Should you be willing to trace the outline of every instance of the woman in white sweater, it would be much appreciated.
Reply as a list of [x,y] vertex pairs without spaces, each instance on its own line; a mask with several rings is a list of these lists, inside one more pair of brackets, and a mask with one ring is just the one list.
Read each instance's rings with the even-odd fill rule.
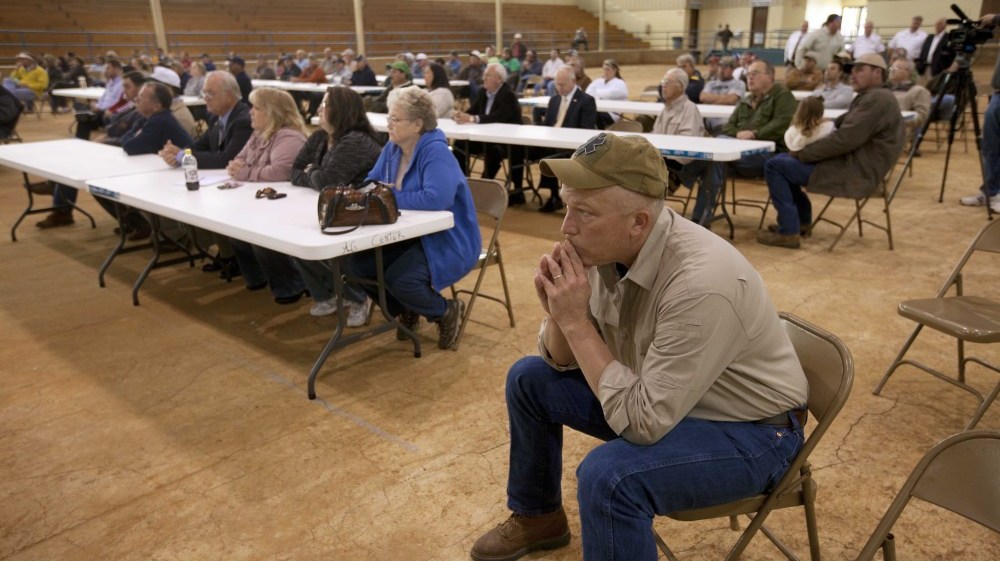
[[451,118],[454,113],[454,98],[446,72],[443,66],[437,63],[431,63],[423,70],[423,77],[438,118]]
[[[596,79],[587,87],[586,92],[597,100],[628,100],[628,91],[626,83],[621,77],[619,67],[614,59],[606,59],[602,65],[603,76]],[[620,119],[620,113],[600,112],[597,117],[600,128],[605,128]]]

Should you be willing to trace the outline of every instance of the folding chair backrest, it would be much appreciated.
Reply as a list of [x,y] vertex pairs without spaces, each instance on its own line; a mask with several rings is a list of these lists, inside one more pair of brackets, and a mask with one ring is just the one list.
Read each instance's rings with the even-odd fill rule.
[[1000,533],[1000,433],[988,431],[969,431],[953,436],[938,444],[917,467],[915,473],[922,468],[909,494],[961,515]]
[[790,314],[782,312],[779,315],[798,357],[809,384],[808,408],[812,417],[818,422],[810,435],[809,440],[813,440],[819,430],[825,431],[846,401],[853,383],[853,359],[848,349],[836,336],[810,324]]
[[502,219],[507,207],[508,199],[507,193],[502,183],[496,180],[469,178],[468,181],[474,204],[477,212],[488,215],[498,221]]
[[894,525],[913,496],[956,513],[1000,533],[1000,442],[1000,431],[966,431],[944,439],[927,452],[914,469],[887,510],[858,557],[858,561],[872,559],[877,551],[882,548]]
[[961,272],[967,262],[975,251],[984,251],[994,253],[1000,253],[1000,221],[993,220],[986,223],[980,230],[975,238],[966,250],[946,280],[937,293],[938,298],[944,297]]
[[976,240],[973,245],[976,251],[984,251],[996,253],[1000,253],[1000,228],[996,227],[999,221],[995,220],[991,220],[982,228]]
[[642,133],[643,129],[642,124],[636,121],[621,119],[608,127],[607,130],[613,131]]

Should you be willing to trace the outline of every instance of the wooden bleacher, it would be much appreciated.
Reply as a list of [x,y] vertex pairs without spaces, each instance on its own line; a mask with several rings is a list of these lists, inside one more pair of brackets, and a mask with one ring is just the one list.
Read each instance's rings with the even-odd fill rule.
[[[248,58],[263,52],[270,56],[300,48],[317,51],[329,46],[339,50],[355,44],[353,6],[351,0],[297,0],[292,10],[285,0],[160,0],[171,51],[208,52],[217,57],[234,50]],[[24,42],[32,51],[62,53],[71,50],[86,58],[112,49],[124,56],[135,50],[155,51],[152,16],[146,3],[129,0],[6,0],[0,15],[0,42],[8,47],[0,55],[0,64],[8,64]],[[366,0],[364,9],[368,55],[384,56],[403,51],[423,51],[437,56],[453,49],[464,51],[484,48],[494,35],[494,8],[492,4],[430,1]],[[542,52],[554,47],[567,50],[576,27],[587,28],[593,50],[597,41],[597,18],[576,7],[558,6],[558,17],[553,17],[553,6],[530,4],[504,4],[505,43],[514,32],[521,32],[527,45]],[[648,44],[609,25],[610,49],[645,49]]]

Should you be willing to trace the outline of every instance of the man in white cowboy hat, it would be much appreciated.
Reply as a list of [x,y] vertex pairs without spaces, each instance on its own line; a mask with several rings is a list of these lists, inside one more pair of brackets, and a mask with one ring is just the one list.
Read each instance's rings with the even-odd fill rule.
[[37,64],[34,57],[29,52],[22,52],[17,55],[17,66],[10,76],[3,81],[3,86],[10,91],[30,108],[34,107],[33,102],[41,97],[48,87],[49,81],[47,72]]
[[190,110],[183,101],[180,95],[181,91],[180,86],[180,79],[176,72],[166,67],[156,65],[149,79],[167,86],[172,96],[172,102],[170,106],[170,111],[180,124],[184,130],[193,137],[197,136],[196,131],[196,122]]

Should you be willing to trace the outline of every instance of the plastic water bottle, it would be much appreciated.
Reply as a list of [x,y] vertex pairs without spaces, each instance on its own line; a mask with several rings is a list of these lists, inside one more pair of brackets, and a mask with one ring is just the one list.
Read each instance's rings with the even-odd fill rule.
[[182,160],[182,165],[184,172],[186,186],[189,191],[194,191],[199,189],[200,187],[197,164],[197,160],[193,155],[190,148],[185,150]]

